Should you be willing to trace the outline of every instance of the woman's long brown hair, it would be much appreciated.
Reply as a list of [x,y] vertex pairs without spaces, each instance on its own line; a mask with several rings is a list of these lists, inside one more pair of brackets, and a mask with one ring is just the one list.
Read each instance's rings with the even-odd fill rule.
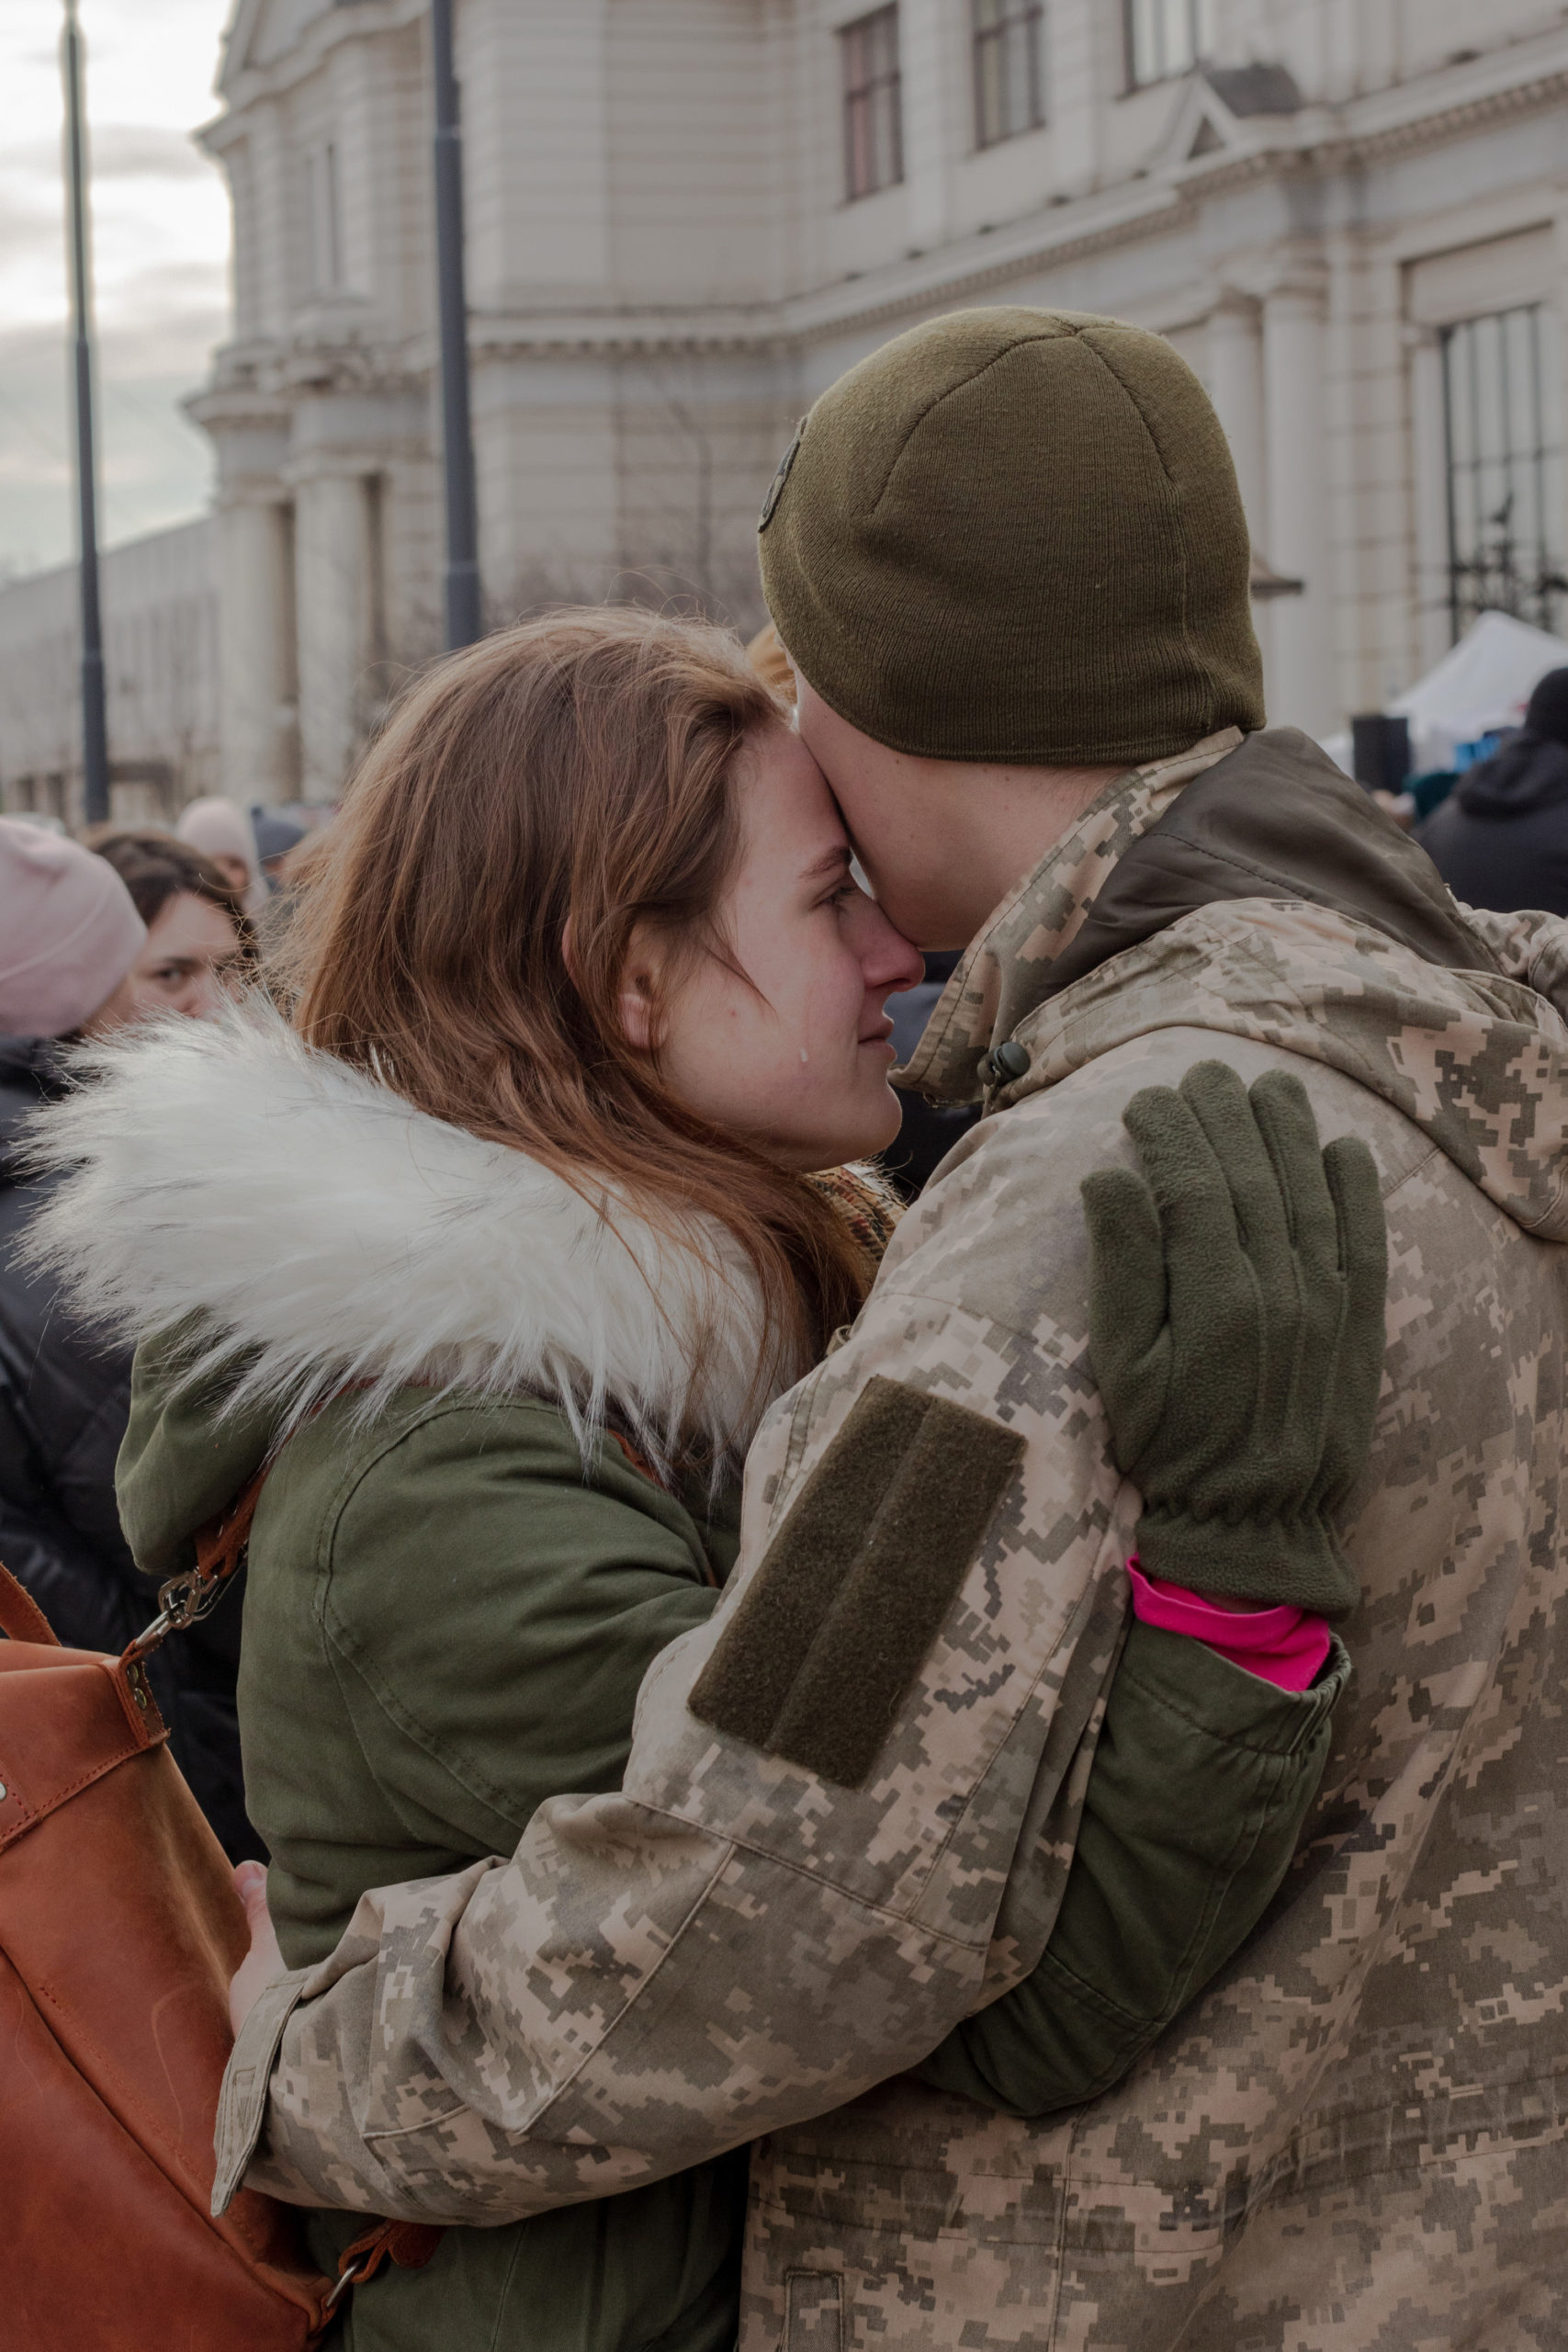
[[612,608],[559,613],[495,635],[437,666],[412,689],[362,763],[333,830],[333,850],[303,898],[288,943],[296,1027],[311,1045],[358,1067],[434,1117],[532,1155],[602,1206],[604,1187],[665,1232],[691,1237],[694,1213],[728,1230],[755,1269],[765,1317],[758,1383],[796,1374],[863,1301],[869,1268],[843,1223],[811,1183],[686,1113],[661,1086],[656,1063],[626,1041],[617,1003],[634,925],[656,925],[681,952],[728,954],[716,914],[741,846],[736,776],[750,740],[786,718],[732,638],[709,626]]

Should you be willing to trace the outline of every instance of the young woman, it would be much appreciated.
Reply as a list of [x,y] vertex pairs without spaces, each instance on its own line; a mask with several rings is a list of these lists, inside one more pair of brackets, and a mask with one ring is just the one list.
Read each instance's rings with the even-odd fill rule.
[[111,827],[93,828],[85,842],[118,873],[148,930],[146,941],[130,972],[86,1032],[99,1035],[122,1023],[172,1012],[197,1018],[210,1017],[247,970],[254,953],[254,937],[240,893],[215,862],[184,842],[154,829]]
[[[143,1336],[119,1493],[139,1562],[163,1575],[188,1563],[193,1532],[265,1471],[252,1533],[240,1701],[251,1812],[271,1851],[270,1907],[290,1966],[328,1953],[366,1887],[454,1871],[513,1848],[544,1798],[619,1785],[639,1682],[658,1652],[711,1611],[734,1555],[739,1462],[761,1413],[855,1313],[873,1275],[887,1211],[875,1180],[843,1170],[897,1132],[885,998],[919,978],[920,959],[853,883],[846,837],[819,773],[730,639],[636,613],[563,615],[485,640],[418,685],[366,760],[291,935],[290,1023],[265,1008],[108,1057],[69,1146],[81,1163],[71,1221],[56,1226],[96,1295]],[[733,2342],[745,2151],[659,2183],[505,2227],[448,2230],[424,2269],[389,2270],[353,2296],[344,2325],[353,2352],[721,2352]],[[1147,2032],[1230,1952],[1279,1881],[1317,1780],[1343,1665],[1336,1651],[1311,1690],[1278,1688],[1227,1665],[1217,1712],[1241,1711],[1258,1765],[1246,1865],[1199,1858],[1183,1825],[1205,1815],[1199,1752],[1106,1783],[1118,1838],[1168,1838],[1125,1967],[1112,1948],[1089,2005],[1145,2001]],[[943,2062],[956,2087],[1021,2101],[1081,2097],[1144,2044],[1067,2048],[1060,1997],[1044,2029],[1010,1995]],[[330,2211],[309,2218],[311,2248],[333,2268],[363,2224]]]

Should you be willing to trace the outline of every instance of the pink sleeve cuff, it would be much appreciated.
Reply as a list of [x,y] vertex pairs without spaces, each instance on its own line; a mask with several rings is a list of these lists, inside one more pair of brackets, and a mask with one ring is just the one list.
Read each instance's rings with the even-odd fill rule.
[[1236,1613],[1213,1605],[1188,1589],[1144,1575],[1135,1559],[1128,1562],[1134,1614],[1138,1621],[1201,1641],[1233,1664],[1286,1690],[1303,1691],[1313,1684],[1330,1651],[1331,1635],[1325,1620],[1292,1605]]

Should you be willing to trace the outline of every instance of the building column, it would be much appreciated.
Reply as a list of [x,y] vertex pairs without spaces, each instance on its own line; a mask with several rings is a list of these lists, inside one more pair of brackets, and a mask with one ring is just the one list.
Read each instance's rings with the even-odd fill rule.
[[1446,432],[1441,341],[1435,330],[1424,327],[1407,328],[1410,372],[1411,454],[1416,639],[1422,672],[1433,667],[1450,648],[1451,628]]
[[1227,290],[1208,320],[1209,370],[1212,399],[1229,443],[1253,546],[1272,560],[1268,534],[1262,322],[1257,301]]
[[1263,306],[1269,560],[1278,572],[1304,582],[1302,594],[1276,599],[1270,618],[1268,706],[1270,723],[1296,726],[1317,737],[1335,731],[1344,717],[1334,707],[1330,655],[1331,583],[1328,575],[1327,489],[1325,420],[1325,341],[1323,288],[1297,281],[1268,294]]
[[275,805],[293,798],[298,789],[289,509],[275,497],[242,499],[221,506],[219,516],[220,574],[219,625],[220,775],[225,794],[244,805]]
[[291,469],[296,496],[295,555],[299,737],[303,797],[309,800],[335,798],[342,790],[361,742],[364,728],[364,693],[372,612],[367,558],[367,502],[365,483],[358,469]]

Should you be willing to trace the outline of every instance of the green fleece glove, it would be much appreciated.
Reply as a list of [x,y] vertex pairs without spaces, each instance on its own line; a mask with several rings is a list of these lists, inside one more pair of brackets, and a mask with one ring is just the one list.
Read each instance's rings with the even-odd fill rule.
[[1314,1114],[1300,1080],[1272,1069],[1247,1090],[1228,1065],[1205,1061],[1189,1071],[1178,1089],[1148,1088],[1133,1098],[1122,1115],[1146,1173],[1122,1168],[1096,1171],[1081,1186],[1090,1248],[1089,1347],[1119,1467],[1144,1493],[1136,1542],[1144,1572],[1202,1591],[1337,1616],[1357,1605],[1359,1585],[1336,1538],[1333,1521],[1367,1462],[1382,1367],[1388,1241],[1375,1165],[1365,1144],[1346,1136],[1320,1150]]

